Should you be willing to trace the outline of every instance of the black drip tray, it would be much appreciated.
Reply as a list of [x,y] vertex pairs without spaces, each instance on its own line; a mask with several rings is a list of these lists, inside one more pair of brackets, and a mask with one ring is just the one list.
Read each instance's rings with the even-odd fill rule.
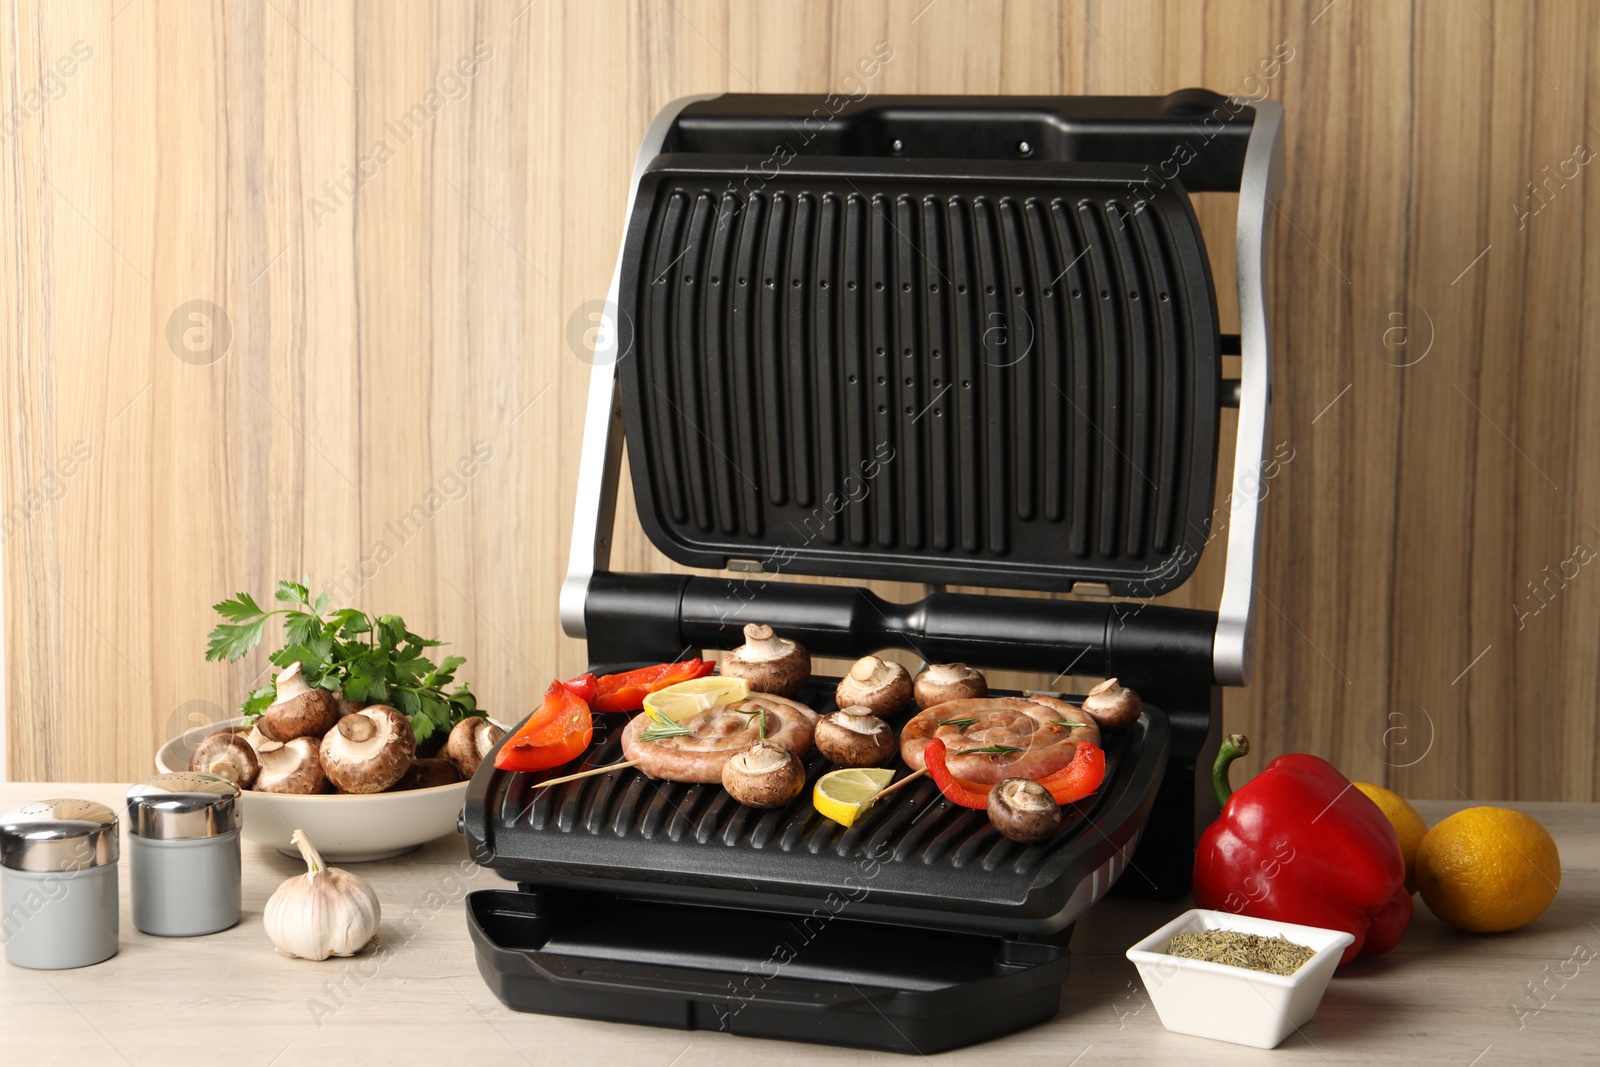
[[851,918],[848,900],[836,912],[821,906],[808,914],[754,911],[603,893],[526,888],[474,892],[468,896],[469,923],[480,971],[499,999],[515,1010],[925,1054],[989,1039],[1050,1019],[1057,1011],[1060,985],[1068,974],[1070,928],[1046,939],[1032,940],[896,926]]

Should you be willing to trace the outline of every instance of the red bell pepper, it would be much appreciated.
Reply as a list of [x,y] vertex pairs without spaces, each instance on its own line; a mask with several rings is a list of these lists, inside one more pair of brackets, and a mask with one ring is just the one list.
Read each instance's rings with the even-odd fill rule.
[[716,664],[696,658],[691,660],[662,664],[621,673],[605,675],[598,679],[598,694],[590,703],[595,712],[631,712],[641,710],[645,696],[674,684],[702,677],[711,673]]
[[[1038,781],[1047,789],[1058,804],[1064,805],[1092,795],[1103,782],[1105,773],[1104,751],[1098,746],[1087,742],[1079,742],[1072,760],[1064,767]],[[946,747],[942,739],[934,738],[924,750],[924,761],[929,773],[945,798],[961,806],[976,809],[985,809],[992,786],[954,778],[949,771],[946,759]]]
[[495,759],[495,768],[510,771],[537,771],[559,766],[574,759],[588,747],[593,735],[593,722],[589,703],[594,697],[598,686],[592,673],[569,682],[554,681],[547,690],[541,705],[502,746]]
[[1281,755],[1235,793],[1228,784],[1228,765],[1249,750],[1247,738],[1237,734],[1225,738],[1214,768],[1213,783],[1223,811],[1201,836],[1196,853],[1192,895],[1199,907],[1348,932],[1356,938],[1341,957],[1340,967],[1362,954],[1379,955],[1397,944],[1410,922],[1413,902],[1404,885],[1405,866],[1396,832],[1381,810],[1327,761],[1308,754]]

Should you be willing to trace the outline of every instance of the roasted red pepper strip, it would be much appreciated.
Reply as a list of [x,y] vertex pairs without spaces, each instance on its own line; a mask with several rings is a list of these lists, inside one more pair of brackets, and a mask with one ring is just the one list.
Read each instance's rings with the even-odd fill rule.
[[597,697],[599,690],[599,681],[593,673],[587,673],[562,683],[565,687],[587,703],[593,704]]
[[933,738],[926,747],[923,754],[925,764],[929,773],[945,798],[958,805],[974,809],[986,809],[989,788],[957,779],[950,774],[946,762],[946,746],[940,738]]
[[[1039,781],[1057,802],[1062,805],[1082,799],[1094,793],[1103,782],[1105,771],[1104,751],[1095,744],[1080,741],[1072,761],[1068,765]],[[949,773],[946,761],[946,748],[942,740],[935,738],[924,751],[924,760],[929,772],[945,797],[958,805],[975,809],[985,808],[992,786],[956,779]]]
[[548,742],[535,740],[545,726],[556,721],[563,709],[562,694],[567,692],[586,703],[594,699],[598,680],[590,673],[566,682],[554,682],[547,691],[539,708],[526,720],[506,746],[528,747]]
[[1099,746],[1089,742],[1078,742],[1073,760],[1059,770],[1039,780],[1060,806],[1091,796],[1105,780],[1105,753]]
[[592,739],[593,722],[588,701],[595,693],[596,683],[593,675],[586,675],[570,683],[552,682],[540,707],[502,746],[495,759],[495,768],[510,771],[537,771],[559,766],[574,759],[586,749]]
[[521,732],[522,748],[536,748],[565,744],[573,734],[586,730],[592,734],[592,718],[589,705],[569,689],[559,701],[555,716],[535,730]]
[[631,712],[641,710],[645,696],[674,684],[702,677],[711,673],[716,664],[696,658],[688,661],[661,664],[631,671],[599,677],[597,695],[590,703],[595,712]]
[[1280,756],[1235,793],[1226,779],[1231,761],[1249,750],[1243,735],[1231,735],[1223,741],[1213,773],[1213,784],[1222,807],[1221,815],[1203,832],[1196,850],[1193,895],[1197,906],[1305,925],[1347,931],[1356,939],[1343,952],[1341,967],[1359,955],[1385,953],[1399,941],[1411,919],[1412,899],[1404,884],[1404,862],[1395,830],[1379,808],[1327,761],[1305,753]]

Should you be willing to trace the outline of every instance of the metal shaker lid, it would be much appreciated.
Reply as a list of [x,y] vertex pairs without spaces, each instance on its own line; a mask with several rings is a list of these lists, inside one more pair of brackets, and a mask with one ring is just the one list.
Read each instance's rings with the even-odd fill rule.
[[219,776],[190,772],[175,772],[158,775],[130,788],[126,796],[130,835],[148,839],[168,840],[204,838],[226,834],[239,828],[241,816],[238,785]]
[[104,804],[78,799],[48,799],[24,804],[0,817],[0,866],[14,870],[41,873],[69,873],[113,863],[119,859],[118,820],[116,814]]

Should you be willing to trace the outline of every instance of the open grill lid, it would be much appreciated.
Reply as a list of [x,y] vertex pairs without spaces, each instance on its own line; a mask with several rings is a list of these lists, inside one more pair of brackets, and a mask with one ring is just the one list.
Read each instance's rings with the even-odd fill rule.
[[[1183,583],[1211,537],[1220,403],[1239,405],[1223,590],[1208,668],[1217,684],[1242,684],[1249,676],[1260,469],[1271,411],[1263,268],[1272,201],[1280,185],[1279,106],[1188,90],[1162,98],[874,97],[820,116],[811,97],[731,95],[680,102],[662,113],[645,138],[630,196],[628,225],[592,375],[569,571],[562,593],[562,623],[570,635],[588,636],[596,584],[634,581],[607,571],[624,435],[640,521],[656,546],[677,562],[700,567],[1153,598]],[[1214,284],[1186,189],[1238,191],[1239,338],[1219,337]],[[680,622],[671,600],[644,595],[639,606],[664,630]],[[1223,382],[1220,356],[1237,341],[1242,377]],[[797,619],[763,618],[780,630]]]

